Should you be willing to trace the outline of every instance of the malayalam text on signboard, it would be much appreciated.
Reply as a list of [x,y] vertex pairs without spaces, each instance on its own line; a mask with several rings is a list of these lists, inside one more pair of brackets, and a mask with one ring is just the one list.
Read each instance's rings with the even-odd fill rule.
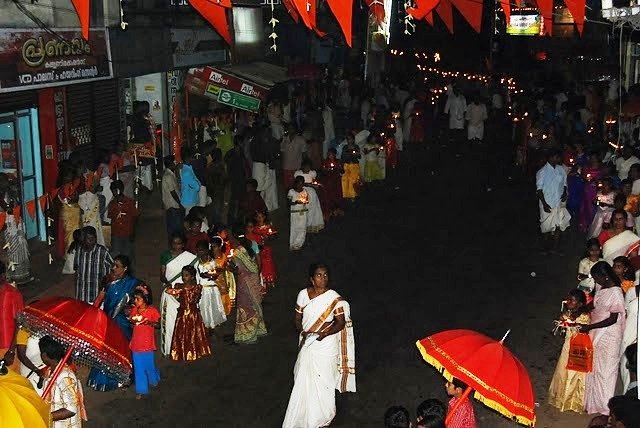
[[0,92],[5,92],[62,85],[92,80],[111,78],[112,74],[108,37],[105,30],[91,30],[88,42],[83,39],[79,30],[67,29],[53,29],[53,34],[42,30],[2,29],[0,33]]

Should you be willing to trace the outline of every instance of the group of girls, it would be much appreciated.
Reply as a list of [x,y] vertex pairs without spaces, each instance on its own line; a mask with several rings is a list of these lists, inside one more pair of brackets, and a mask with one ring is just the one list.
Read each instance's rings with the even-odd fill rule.
[[[586,255],[579,263],[577,276],[578,286],[570,291],[564,303],[566,309],[556,324],[567,333],[549,390],[549,403],[562,411],[570,410],[605,415],[609,414],[608,402],[616,393],[617,380],[621,380],[624,395],[630,388],[631,380],[638,368],[628,364],[626,356],[633,345],[637,346],[638,299],[640,287],[636,278],[637,258],[634,254],[634,245],[628,246],[626,255],[619,255],[608,261],[604,259],[600,240],[593,238],[587,242]],[[580,335],[588,334],[588,347],[582,350],[593,355],[586,358],[592,363],[579,369],[568,363],[577,350],[572,348],[576,342],[584,343]],[[613,214],[619,224],[624,224],[624,211],[618,209]]]
[[228,227],[222,225],[210,230],[203,228],[203,220],[196,215],[189,215],[185,221],[186,235],[176,234],[171,237],[170,248],[161,255],[161,280],[164,285],[161,306],[161,348],[163,355],[178,361],[192,361],[212,354],[209,338],[216,327],[225,322],[235,308],[236,318],[234,341],[239,344],[252,344],[267,333],[262,310],[262,299],[270,288],[275,286],[277,275],[271,247],[268,241],[277,233],[264,212],[256,212],[253,217],[247,219],[243,226],[232,233]]

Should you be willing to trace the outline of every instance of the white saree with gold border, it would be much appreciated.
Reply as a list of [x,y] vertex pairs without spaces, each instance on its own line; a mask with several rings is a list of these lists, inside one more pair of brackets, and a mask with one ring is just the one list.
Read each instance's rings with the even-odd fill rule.
[[303,289],[299,294],[296,304],[296,311],[303,314],[302,325],[305,332],[318,333],[330,327],[336,315],[344,314],[346,325],[341,331],[318,341],[315,335],[309,335],[305,341],[300,334],[299,341],[299,351],[294,370],[294,384],[282,428],[317,428],[329,425],[336,415],[335,390],[356,392],[355,375],[355,346],[349,305],[337,292],[330,290],[310,300],[307,290]]

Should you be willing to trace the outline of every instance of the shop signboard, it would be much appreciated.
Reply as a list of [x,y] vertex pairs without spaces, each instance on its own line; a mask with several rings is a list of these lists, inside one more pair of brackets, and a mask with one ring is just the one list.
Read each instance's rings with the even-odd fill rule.
[[250,81],[242,79],[217,68],[209,67],[204,67],[189,70],[188,84],[193,86],[194,89],[199,88],[198,92],[204,91],[203,95],[207,95],[206,93],[217,95],[217,88],[222,88],[258,99],[264,103],[270,90],[269,88],[262,86]]
[[218,101],[219,103],[227,105],[244,110],[254,112],[258,111],[261,102],[259,99],[252,97],[239,93],[225,89],[220,88],[218,95]]
[[52,29],[51,32],[38,29],[5,29],[0,29],[0,93],[65,85],[83,82],[108,79],[113,76],[108,35],[105,30],[90,30],[88,42],[84,40],[79,29]]

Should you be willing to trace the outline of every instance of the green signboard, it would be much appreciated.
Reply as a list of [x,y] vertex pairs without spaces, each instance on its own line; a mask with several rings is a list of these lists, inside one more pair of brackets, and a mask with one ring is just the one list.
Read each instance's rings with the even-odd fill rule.
[[222,88],[220,88],[218,95],[218,102],[226,105],[253,112],[257,112],[260,106],[260,100],[256,98]]

